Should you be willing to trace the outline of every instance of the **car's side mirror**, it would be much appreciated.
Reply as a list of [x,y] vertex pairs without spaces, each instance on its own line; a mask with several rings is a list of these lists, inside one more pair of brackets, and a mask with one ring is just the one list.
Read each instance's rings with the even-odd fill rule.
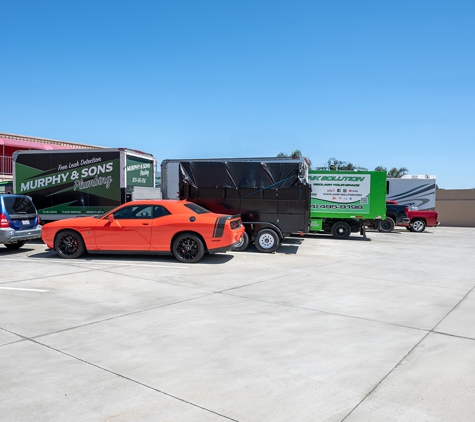
[[114,220],[114,216],[112,212],[111,214],[109,214],[108,218],[109,222],[113,222]]

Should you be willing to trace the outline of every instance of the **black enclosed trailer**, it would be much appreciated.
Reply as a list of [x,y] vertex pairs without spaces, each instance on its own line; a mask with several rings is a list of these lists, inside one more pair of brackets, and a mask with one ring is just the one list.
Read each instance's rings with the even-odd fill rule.
[[310,224],[310,210],[311,188],[307,182],[308,166],[303,158],[273,158],[236,158],[230,159],[164,160],[161,165],[162,197],[185,199],[198,204],[213,212],[227,214],[241,214],[247,232],[243,243],[237,250],[243,250],[253,241],[260,252],[274,252],[284,238],[292,233],[308,233]]

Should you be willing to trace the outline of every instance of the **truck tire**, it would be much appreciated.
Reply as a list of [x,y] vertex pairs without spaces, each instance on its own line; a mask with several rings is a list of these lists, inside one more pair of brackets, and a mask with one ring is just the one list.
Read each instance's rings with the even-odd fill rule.
[[267,253],[271,253],[276,251],[280,244],[279,237],[276,232],[270,229],[262,229],[256,234],[254,241],[256,248],[259,252]]
[[426,224],[424,220],[420,219],[416,219],[411,222],[409,227],[412,232],[416,232],[421,233],[425,230],[426,226]]
[[248,232],[244,232],[242,240],[233,250],[238,252],[243,251],[248,248],[249,242],[249,237],[247,233]]
[[395,222],[394,221],[391,217],[387,217],[384,221],[383,219],[380,224],[378,229],[380,232],[384,232],[387,233],[392,232],[395,226]]
[[349,224],[343,221],[340,221],[333,224],[332,229],[332,236],[336,239],[348,239],[351,233],[351,228]]

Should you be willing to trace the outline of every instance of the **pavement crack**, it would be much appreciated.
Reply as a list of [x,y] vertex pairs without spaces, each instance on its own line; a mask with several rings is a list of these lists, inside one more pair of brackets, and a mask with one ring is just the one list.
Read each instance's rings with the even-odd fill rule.
[[200,405],[166,392],[162,390],[152,386],[139,381],[133,379],[124,375],[88,361],[61,350],[58,349],[38,341],[34,339],[27,339],[40,346],[44,347],[71,358],[88,365],[136,384],[154,391],[158,393],[179,401],[208,412],[226,419],[230,421],[239,422],[237,420],[212,410]]
[[391,375],[414,350],[432,333],[446,336],[466,339],[474,341],[474,339],[435,331],[436,327],[456,309],[468,296],[475,288],[474,285],[464,296],[443,318],[431,329],[427,331],[426,335],[423,336],[421,340],[417,342],[399,362],[377,383],[361,400],[341,421],[342,422],[346,420],[369,396],[373,394],[382,383]]

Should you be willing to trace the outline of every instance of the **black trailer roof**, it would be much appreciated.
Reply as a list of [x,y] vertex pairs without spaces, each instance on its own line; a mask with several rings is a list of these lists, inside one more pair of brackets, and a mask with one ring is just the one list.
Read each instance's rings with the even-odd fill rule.
[[261,189],[279,189],[288,188],[298,184],[305,184],[307,180],[307,173],[308,169],[304,159],[298,159],[269,157],[269,158],[227,159],[170,160],[163,160],[162,168],[171,163],[178,163],[181,182],[197,188],[212,188],[219,187],[240,189],[244,188]]

